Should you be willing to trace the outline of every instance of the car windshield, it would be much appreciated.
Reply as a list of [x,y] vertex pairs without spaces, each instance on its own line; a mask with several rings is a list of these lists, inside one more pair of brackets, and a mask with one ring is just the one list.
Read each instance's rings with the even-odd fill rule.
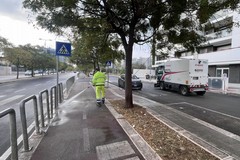
[[135,75],[132,75],[132,79],[137,79],[139,78]]

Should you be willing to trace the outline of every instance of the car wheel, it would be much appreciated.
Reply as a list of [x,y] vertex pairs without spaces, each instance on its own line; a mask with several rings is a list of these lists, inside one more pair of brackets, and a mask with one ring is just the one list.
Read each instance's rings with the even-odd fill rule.
[[165,90],[165,86],[164,82],[160,82],[160,90]]
[[180,93],[185,96],[189,94],[187,86],[180,86]]
[[121,87],[120,82],[119,80],[118,83],[118,87]]

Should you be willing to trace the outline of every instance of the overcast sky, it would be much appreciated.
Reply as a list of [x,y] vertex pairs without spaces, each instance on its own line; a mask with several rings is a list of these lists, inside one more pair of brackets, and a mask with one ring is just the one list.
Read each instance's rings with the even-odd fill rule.
[[[62,38],[50,33],[47,31],[38,27],[33,27],[33,23],[28,23],[30,18],[30,20],[34,20],[31,15],[32,15],[31,12],[23,8],[22,4],[23,0],[1,0],[0,9],[0,36],[1,36],[7,39],[16,46],[20,45],[24,45],[29,43],[33,45],[39,45],[44,46],[46,43],[46,47],[47,47],[55,48],[55,41],[66,41],[66,39]],[[150,55],[150,49],[149,45],[146,45],[142,46],[135,46],[134,49],[133,56],[134,58],[141,57],[149,57]]]

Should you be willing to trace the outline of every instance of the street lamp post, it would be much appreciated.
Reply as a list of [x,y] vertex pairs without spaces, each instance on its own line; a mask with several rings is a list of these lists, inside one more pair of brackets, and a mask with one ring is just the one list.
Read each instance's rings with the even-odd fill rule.
[[40,38],[38,39],[44,41],[44,48],[46,49],[46,53],[47,53],[47,49],[46,44],[47,41],[53,41],[50,39],[46,39]]

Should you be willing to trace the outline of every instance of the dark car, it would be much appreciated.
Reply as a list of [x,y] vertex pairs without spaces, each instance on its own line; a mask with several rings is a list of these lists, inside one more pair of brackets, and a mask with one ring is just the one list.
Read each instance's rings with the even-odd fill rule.
[[[132,75],[132,89],[136,89],[141,90],[143,85],[141,81],[136,75]],[[118,79],[118,86],[124,88],[125,88],[125,76],[123,73]]]

